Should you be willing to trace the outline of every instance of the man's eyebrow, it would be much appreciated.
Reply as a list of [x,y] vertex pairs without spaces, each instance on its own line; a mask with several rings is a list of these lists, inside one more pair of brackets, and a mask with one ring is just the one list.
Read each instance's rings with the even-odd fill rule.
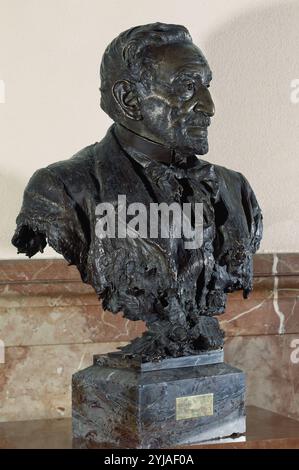
[[199,76],[209,82],[212,80],[212,73],[210,69],[206,75],[204,72],[197,69],[185,68],[176,72],[172,78],[172,81],[179,79]]

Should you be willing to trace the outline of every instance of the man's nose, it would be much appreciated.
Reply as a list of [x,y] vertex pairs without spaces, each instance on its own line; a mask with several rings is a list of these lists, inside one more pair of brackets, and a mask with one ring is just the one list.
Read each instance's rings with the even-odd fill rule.
[[207,116],[211,117],[213,116],[215,112],[215,108],[211,95],[209,91],[206,87],[203,86],[202,85],[198,91],[198,94],[196,103],[193,109],[196,112],[200,112],[207,115]]

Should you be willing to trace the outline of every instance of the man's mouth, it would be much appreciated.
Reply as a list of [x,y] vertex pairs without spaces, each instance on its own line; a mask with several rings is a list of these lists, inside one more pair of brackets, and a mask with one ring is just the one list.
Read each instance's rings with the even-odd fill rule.
[[188,134],[193,137],[206,139],[208,134],[208,127],[211,123],[211,119],[207,116],[201,115],[203,116],[197,115],[197,119],[191,120],[186,124]]
[[207,132],[207,127],[199,126],[188,126],[188,132],[199,137],[207,137],[208,131]]

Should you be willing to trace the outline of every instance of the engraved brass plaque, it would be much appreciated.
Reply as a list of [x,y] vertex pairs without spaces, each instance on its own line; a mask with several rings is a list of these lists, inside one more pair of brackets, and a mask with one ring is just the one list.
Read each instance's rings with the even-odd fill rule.
[[209,394],[197,395],[180,397],[176,398],[176,420],[187,419],[213,415],[213,394],[211,393]]

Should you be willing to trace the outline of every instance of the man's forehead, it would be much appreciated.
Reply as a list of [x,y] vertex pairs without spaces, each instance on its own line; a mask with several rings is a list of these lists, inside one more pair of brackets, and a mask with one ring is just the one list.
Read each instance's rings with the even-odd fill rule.
[[158,72],[167,78],[171,79],[181,72],[194,72],[198,71],[201,72],[204,68],[208,74],[211,72],[207,61],[200,49],[192,43],[175,43],[152,48],[151,53],[151,57],[154,62]]

